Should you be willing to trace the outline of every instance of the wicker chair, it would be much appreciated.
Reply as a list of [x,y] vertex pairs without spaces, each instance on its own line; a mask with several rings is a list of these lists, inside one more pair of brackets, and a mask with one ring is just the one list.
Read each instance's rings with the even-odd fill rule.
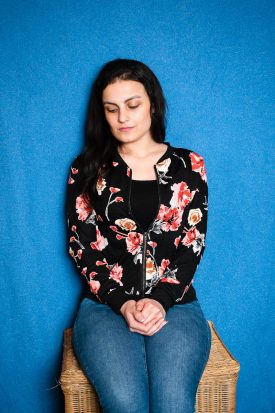
[[[239,364],[234,358],[223,343],[214,327],[213,322],[208,321],[211,331],[212,343],[209,358],[205,369],[200,381],[196,397],[196,413],[235,413],[236,389],[236,385],[240,368]],[[65,413],[101,413],[101,411],[98,397],[94,389],[87,379],[80,367],[74,354],[71,342],[72,328],[64,330],[64,348],[63,355],[62,370],[59,382],[63,391],[65,399]]]

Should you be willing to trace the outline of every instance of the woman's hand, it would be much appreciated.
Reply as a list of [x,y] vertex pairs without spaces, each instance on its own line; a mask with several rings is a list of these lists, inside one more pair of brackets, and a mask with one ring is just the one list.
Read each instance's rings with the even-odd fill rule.
[[160,303],[154,299],[144,298],[137,302],[134,300],[129,300],[123,304],[120,310],[126,321],[128,325],[131,332],[137,332],[141,334],[150,336],[154,334],[162,328],[168,321],[164,320],[166,313],[164,309]]

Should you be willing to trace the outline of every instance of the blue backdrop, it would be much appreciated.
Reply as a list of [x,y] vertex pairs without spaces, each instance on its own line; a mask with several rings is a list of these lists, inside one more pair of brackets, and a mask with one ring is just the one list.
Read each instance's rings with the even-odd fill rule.
[[274,321],[271,288],[274,219],[272,181],[274,160],[272,148],[274,84],[271,75],[274,64],[274,2],[262,0],[201,1],[141,0],[27,1],[1,1],[1,34],[2,54],[0,75],[1,101],[1,276],[0,409],[2,413],[61,413],[63,409],[63,395],[57,382],[60,376],[63,330],[71,326],[75,316],[82,285],[67,251],[65,236],[64,199],[69,164],[83,147],[83,121],[92,80],[102,64],[117,57],[138,59],[149,65],[161,81],[169,105],[167,139],[171,144],[188,148],[198,152],[205,158],[209,184],[209,218],[206,251],[195,278],[195,287],[205,315],[212,320],[224,342],[241,365],[237,389],[237,413],[272,413],[272,361],[274,366],[271,326]]

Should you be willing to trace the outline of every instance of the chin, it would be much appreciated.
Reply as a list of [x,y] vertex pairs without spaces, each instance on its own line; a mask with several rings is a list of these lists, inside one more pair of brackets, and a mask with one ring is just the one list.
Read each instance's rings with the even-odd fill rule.
[[130,142],[138,140],[139,138],[135,136],[129,134],[128,136],[127,134],[122,132],[122,133],[116,136],[116,139],[123,143],[124,142]]

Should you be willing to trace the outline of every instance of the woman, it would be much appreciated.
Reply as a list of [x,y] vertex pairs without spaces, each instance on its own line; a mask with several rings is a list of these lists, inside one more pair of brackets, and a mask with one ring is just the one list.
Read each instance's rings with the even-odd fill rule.
[[69,253],[84,281],[85,290],[76,318],[73,331],[73,346],[81,367],[96,390],[104,413],[194,413],[197,388],[209,356],[211,341],[210,329],[199,303],[193,285],[193,277],[204,251],[207,222],[207,182],[203,158],[189,149],[172,147],[169,142],[165,142],[165,113],[166,103],[158,79],[146,65],[136,60],[117,59],[104,64],[93,85],[86,126],[86,142],[84,150],[72,163],[68,183],[67,208]]

